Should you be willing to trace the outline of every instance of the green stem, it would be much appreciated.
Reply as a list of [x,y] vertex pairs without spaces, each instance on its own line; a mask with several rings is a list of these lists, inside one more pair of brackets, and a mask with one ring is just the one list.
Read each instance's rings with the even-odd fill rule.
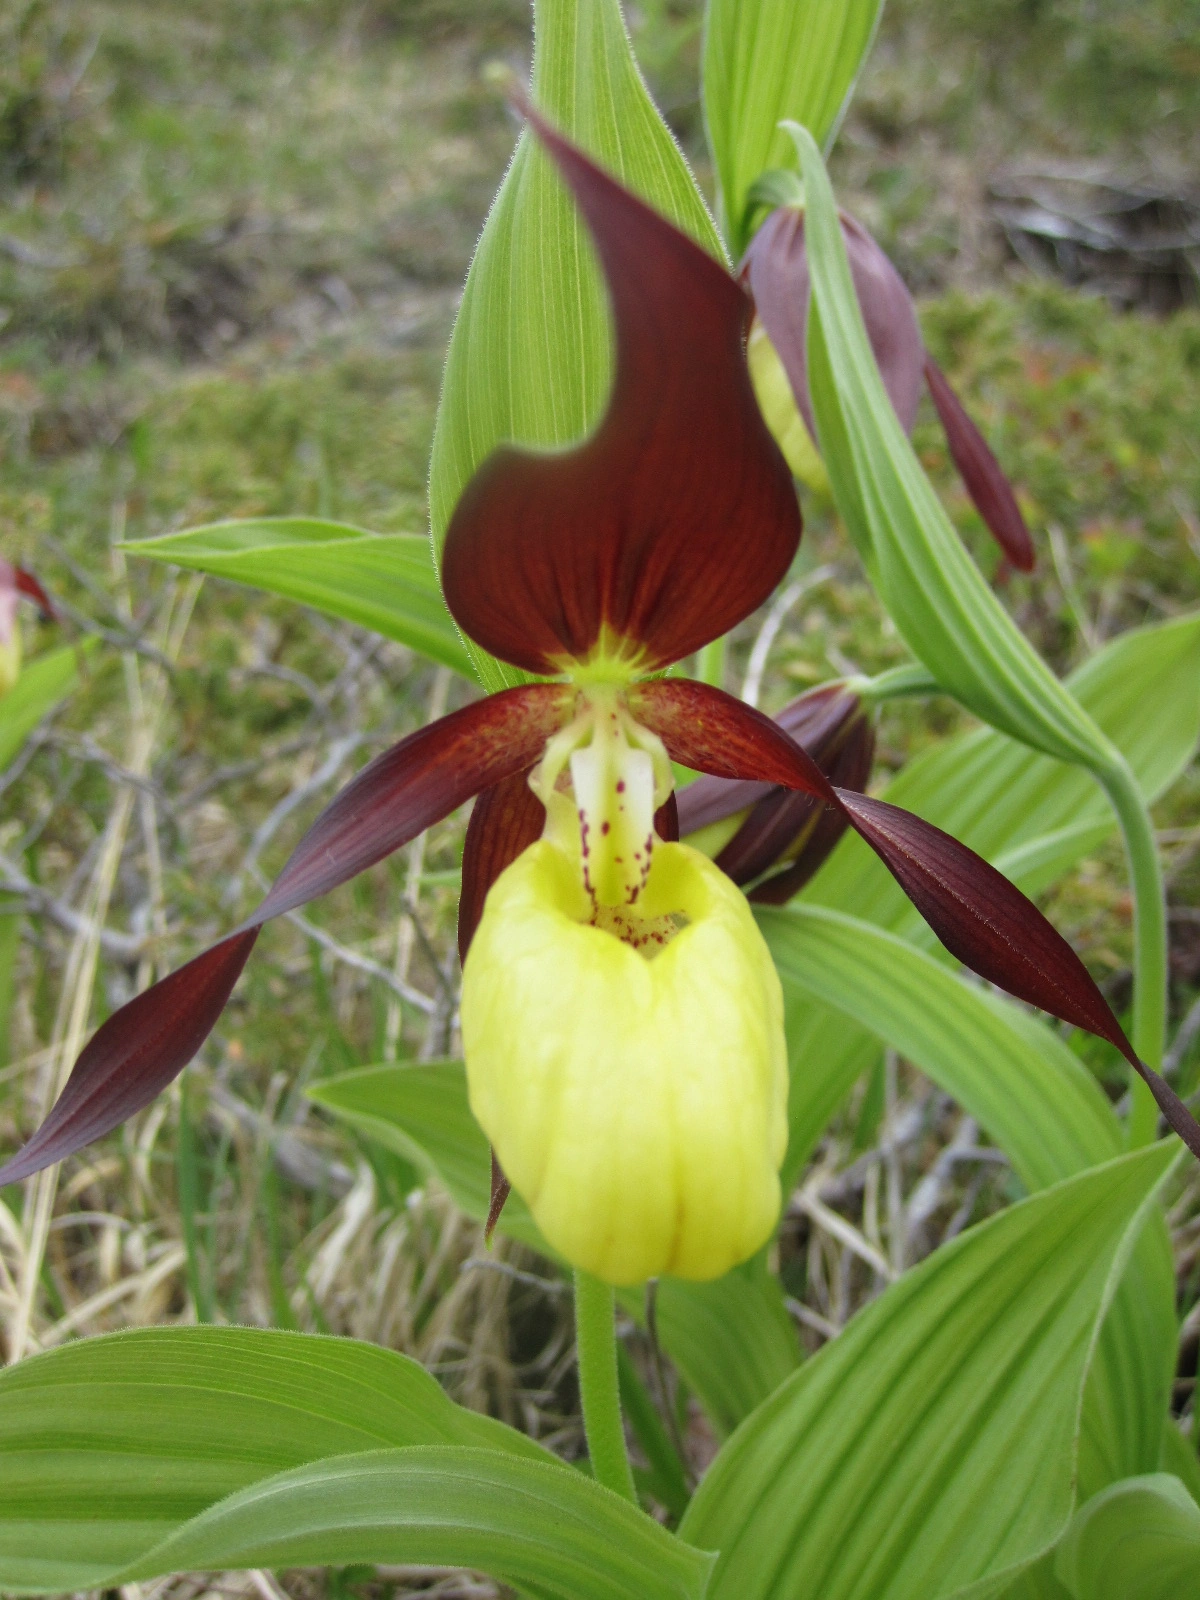
[[614,1293],[611,1287],[581,1271],[575,1271],[575,1310],[579,1382],[585,1430],[594,1477],[599,1483],[636,1505],[637,1497],[627,1454],[620,1406],[616,1349]]
[[910,695],[931,695],[944,692],[937,681],[921,663],[906,663],[883,672],[872,678],[865,678],[849,681],[848,686],[856,690],[864,700],[874,703]]
[[[1133,1010],[1131,1041],[1140,1059],[1156,1072],[1161,1069],[1165,1045],[1167,982],[1167,931],[1164,890],[1157,846],[1149,813],[1129,766],[1123,762],[1100,775],[1123,831],[1134,901],[1135,933]],[[1159,1112],[1149,1089],[1140,1077],[1134,1077],[1128,1131],[1129,1143],[1135,1148],[1152,1142],[1156,1136]]]
[[726,636],[722,636],[706,644],[697,655],[697,675],[699,679],[710,686],[723,687],[726,656]]

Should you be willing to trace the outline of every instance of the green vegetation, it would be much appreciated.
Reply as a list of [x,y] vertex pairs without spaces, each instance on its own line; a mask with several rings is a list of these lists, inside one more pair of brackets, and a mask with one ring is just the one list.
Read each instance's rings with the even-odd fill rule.
[[[388,532],[423,532],[428,454],[446,339],[472,247],[512,145],[512,123],[480,74],[489,59],[527,59],[527,7],[513,0],[12,0],[0,22],[0,551],[32,567],[64,606],[59,629],[23,619],[30,657],[100,627],[110,643],[81,662],[81,689],[0,783],[0,888],[28,900],[22,945],[0,936],[0,1149],[30,1127],[65,1023],[58,1002],[78,930],[63,913],[87,903],[123,791],[135,797],[119,841],[90,1024],[246,912],[322,801],[368,755],[470,691],[400,648],[231,584],[182,578],[112,552],[113,543],[231,517],[309,513]],[[451,1050],[459,818],[291,923],[271,928],[231,1010],[179,1093],[69,1167],[63,1190],[91,1218],[51,1230],[32,1327],[37,1341],[171,1317],[247,1321],[355,1333],[418,1354],[459,1396],[571,1447],[578,1434],[561,1299],[503,1273],[535,1265],[512,1244],[480,1267],[481,1235],[405,1160],[313,1113],[302,1088],[333,1072],[399,1055],[435,1057]],[[1065,8],[1030,0],[894,0],[832,167],[844,203],[867,221],[921,291],[925,335],[1009,469],[1034,529],[1040,568],[1004,589],[1019,621],[1062,672],[1119,630],[1200,604],[1200,309],[1156,321],[1031,276],[1007,257],[985,208],[988,179],[1005,163],[1088,156],[1125,173],[1151,153],[1170,168],[1195,158],[1200,79],[1196,0]],[[810,503],[802,569],[834,568],[784,620],[762,684],[765,708],[834,673],[880,670],[905,658],[824,503]],[[1195,766],[1158,810],[1173,908],[1172,1014],[1177,1023],[1200,994],[1200,770]],[[1129,994],[1130,909],[1116,844],[1055,891],[1054,914],[1120,1002]],[[648,0],[630,12],[642,62],[689,154],[700,156],[696,0]],[[965,720],[939,700],[889,706],[880,733],[880,767],[890,770]],[[996,562],[926,407],[915,440],[957,524],[986,571]],[[898,1079],[922,1126],[900,1162],[911,1188],[955,1129],[948,1103],[905,1069]],[[847,1310],[816,1251],[790,1280],[827,1322]],[[739,688],[761,618],[734,639],[728,685]],[[853,1115],[829,1142],[829,1170],[852,1159]],[[1184,1304],[1197,1297],[1191,1232],[1180,1255]],[[870,1140],[884,1102],[882,1079],[863,1111]],[[970,1197],[982,1212],[1009,1180],[1003,1173]],[[1200,1078],[1200,1037],[1185,1051],[1184,1083]],[[181,644],[167,622],[195,600]]]

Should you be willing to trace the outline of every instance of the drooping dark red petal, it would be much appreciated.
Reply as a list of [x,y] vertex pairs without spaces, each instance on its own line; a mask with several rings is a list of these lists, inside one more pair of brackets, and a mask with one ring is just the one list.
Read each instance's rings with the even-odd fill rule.
[[530,767],[548,739],[569,717],[576,694],[569,686],[539,684],[510,689],[475,702],[415,732],[371,762],[339,793],[304,836],[249,924],[258,924],[330,891],[388,855],[480,791]]
[[[53,620],[55,616],[54,607],[48,595],[36,577],[26,570],[18,567],[13,569],[14,577],[14,585],[18,592],[33,600],[38,606],[44,620]],[[0,582],[4,581],[2,575],[0,575]]]
[[458,922],[458,948],[463,963],[482,914],[488,890],[502,872],[527,848],[541,836],[545,822],[545,807],[529,787],[527,770],[483,791],[478,797],[470,817],[464,843]]
[[[787,704],[773,719],[798,743],[815,755],[819,748],[861,703],[841,682],[833,682],[807,691]],[[716,778],[704,775],[677,791],[681,836],[685,838],[702,828],[748,809],[770,792],[770,785]]]
[[258,930],[249,929],[228,937],[135,998],[102,1025],[81,1054],[64,1089],[47,1118],[18,1154],[0,1169],[0,1186],[18,1182],[94,1141],[149,1104],[196,1054],[221,1014],[255,944]]
[[[788,377],[798,407],[814,440],[816,433],[808,386],[806,347],[807,318],[811,287],[804,232],[804,212],[785,206],[772,213],[759,230],[746,253],[741,273],[749,284],[758,315]],[[911,295],[890,260],[865,228],[843,212],[840,221],[854,286],[881,377],[905,432],[910,434],[916,418],[922,384],[924,348]]]
[[684,680],[662,680],[637,686],[628,696],[635,715],[662,738],[673,759],[701,771],[783,785],[818,796],[839,811],[882,860],[949,951],[978,974],[1013,995],[1113,1043],[1147,1083],[1171,1126],[1200,1159],[1200,1127],[1161,1077],[1141,1062],[1082,961],[1039,910],[996,869],[954,838],[912,814],[847,789],[834,789],[808,754],[765,716],[713,687]]
[[1010,564],[1023,571],[1031,571],[1035,563],[1035,553],[1031,538],[1011,485],[983,436],[933,358],[925,354],[924,371],[927,384],[944,429],[952,457],[975,506]]
[[645,670],[679,659],[728,630],[767,598],[789,567],[800,537],[800,516],[789,471],[762,419],[749,378],[743,346],[751,307],[743,290],[713,259],[534,116],[533,126],[571,189],[593,236],[611,295],[616,334],[615,387],[599,430],[579,448],[557,453],[535,453],[506,446],[491,455],[465,489],[450,523],[442,559],[442,582],[448,606],[464,631],[496,656],[533,672],[555,672],[603,647],[637,658]]
[[684,766],[722,778],[749,780],[806,792],[837,808],[836,794],[812,757],[769,717],[718,689],[688,678],[664,678],[632,685],[625,693],[632,716],[661,737],[671,757]]
[[511,1185],[503,1171],[493,1148],[490,1152],[491,1168],[490,1197],[489,1208],[484,1229],[485,1242],[489,1244],[511,1190]]
[[249,955],[263,923],[344,883],[453,811],[475,793],[529,767],[548,738],[570,715],[575,691],[560,685],[533,685],[490,696],[421,729],[375,759],[335,797],[300,841],[276,882],[253,916],[226,938],[128,1003],[102,1026],[77,1061],[65,1089],[40,1130],[0,1172],[0,1185],[15,1181],[85,1146],[149,1102],[193,1057],[216,1022]]
[[[794,859],[780,871],[766,878],[749,891],[749,898],[756,903],[783,905],[802,889],[826,861],[848,826],[844,813],[820,806],[807,797],[796,797],[817,811],[811,826],[798,851],[793,847]],[[866,716],[854,723],[846,740],[822,766],[830,780],[839,789],[864,790],[869,779],[874,757],[875,736],[873,723]]]

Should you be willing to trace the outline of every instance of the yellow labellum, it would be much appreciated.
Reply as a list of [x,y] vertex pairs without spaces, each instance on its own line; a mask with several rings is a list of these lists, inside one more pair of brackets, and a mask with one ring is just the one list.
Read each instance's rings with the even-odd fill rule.
[[785,1149],[787,1077],[780,986],[769,954],[742,894],[705,856],[685,845],[657,843],[649,876],[636,906],[596,912],[566,851],[546,837],[526,850],[494,883],[465,965],[461,1017],[471,1105],[513,1186],[524,1197],[548,1242],[570,1262],[613,1284],[633,1284],[663,1273],[699,1280],[715,1278],[751,1255],[769,1238],[780,1208],[778,1169]]

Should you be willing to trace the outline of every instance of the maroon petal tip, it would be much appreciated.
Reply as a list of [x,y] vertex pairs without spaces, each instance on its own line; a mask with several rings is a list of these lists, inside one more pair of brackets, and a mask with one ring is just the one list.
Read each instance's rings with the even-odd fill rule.
[[491,1240],[511,1190],[511,1186],[502,1169],[493,1148],[491,1154],[490,1202],[484,1229],[485,1242],[490,1246]]
[[952,457],[972,500],[1008,563],[1025,573],[1033,570],[1036,559],[1031,537],[1012,488],[994,454],[937,363],[926,353],[924,364],[926,382],[942,423]]

